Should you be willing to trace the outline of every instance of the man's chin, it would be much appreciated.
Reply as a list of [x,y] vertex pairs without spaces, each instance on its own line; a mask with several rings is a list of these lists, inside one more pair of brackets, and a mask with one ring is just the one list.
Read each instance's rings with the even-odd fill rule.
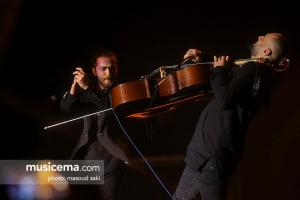
[[109,80],[105,80],[101,82],[101,85],[106,89],[110,88],[113,84],[113,81]]

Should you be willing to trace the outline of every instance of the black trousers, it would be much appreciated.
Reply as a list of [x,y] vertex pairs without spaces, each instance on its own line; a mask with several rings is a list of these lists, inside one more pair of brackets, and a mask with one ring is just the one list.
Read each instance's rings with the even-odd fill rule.
[[159,188],[157,188],[157,183],[153,183],[150,177],[146,176],[142,171],[144,169],[138,169],[128,165],[123,161],[114,156],[106,149],[103,146],[98,140],[86,145],[79,149],[77,153],[75,154],[74,159],[97,160],[104,160],[104,185],[83,185],[77,186],[75,185],[71,186],[72,193],[70,199],[75,200],[87,200],[91,199],[104,200],[141,200],[139,199],[148,200],[158,200],[160,195],[159,192]]
[[226,200],[226,180],[221,174],[217,166],[216,160],[214,157],[207,161],[205,165],[201,171],[196,171],[186,166],[183,172],[178,185],[176,191],[174,195],[174,199],[179,200]]
[[120,166],[118,170],[116,170],[112,173],[104,175],[104,184],[94,185],[71,185],[70,188],[71,189],[70,200],[87,200],[91,199],[104,200],[115,200],[120,186],[118,185],[122,179],[123,175],[128,169],[128,167],[124,165],[125,166]]
[[125,161],[121,160],[114,156],[98,141],[96,137],[95,137],[86,144],[79,148],[75,153],[73,157],[74,160],[82,160],[80,159],[89,160],[104,160],[104,184],[98,185],[75,185],[71,186],[72,193],[71,195],[71,199],[81,200],[80,199],[86,200],[88,199],[111,200],[115,200],[118,186],[129,167],[125,163]]

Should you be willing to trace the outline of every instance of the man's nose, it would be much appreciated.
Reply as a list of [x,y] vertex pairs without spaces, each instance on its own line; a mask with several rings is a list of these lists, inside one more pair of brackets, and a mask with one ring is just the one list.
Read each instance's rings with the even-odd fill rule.
[[111,74],[111,71],[108,67],[107,69],[106,67],[105,72],[107,75],[108,76],[112,75]]

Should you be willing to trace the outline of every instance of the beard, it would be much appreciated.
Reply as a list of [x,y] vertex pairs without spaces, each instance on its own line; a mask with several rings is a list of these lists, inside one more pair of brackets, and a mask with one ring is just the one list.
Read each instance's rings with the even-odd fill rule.
[[258,53],[258,49],[259,49],[257,44],[255,43],[256,44],[249,45],[249,49],[251,53],[251,56],[256,56]]
[[251,45],[250,44],[251,56],[255,57],[263,55],[263,52],[262,52],[265,47],[265,44],[264,44],[260,42],[257,42],[255,43]]
[[259,53],[259,51],[261,48],[262,47],[258,44],[257,43],[250,45],[251,56],[252,56],[256,57]]
[[113,87],[114,81],[112,78],[103,78],[99,80],[100,85],[105,89],[107,89],[111,87],[112,85]]

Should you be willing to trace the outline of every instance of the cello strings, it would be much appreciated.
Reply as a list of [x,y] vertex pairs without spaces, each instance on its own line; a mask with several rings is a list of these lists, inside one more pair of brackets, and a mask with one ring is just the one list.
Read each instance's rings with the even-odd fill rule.
[[[188,67],[194,65],[200,64],[205,65],[210,65],[214,63],[212,62],[197,62],[199,63],[187,64],[183,64],[183,62],[181,66],[180,64],[180,67]],[[156,69],[150,73],[144,76],[144,77],[149,78],[153,76],[159,72],[159,68]],[[164,67],[166,69],[174,69],[178,68],[179,65],[171,65],[169,66],[161,66]]]

